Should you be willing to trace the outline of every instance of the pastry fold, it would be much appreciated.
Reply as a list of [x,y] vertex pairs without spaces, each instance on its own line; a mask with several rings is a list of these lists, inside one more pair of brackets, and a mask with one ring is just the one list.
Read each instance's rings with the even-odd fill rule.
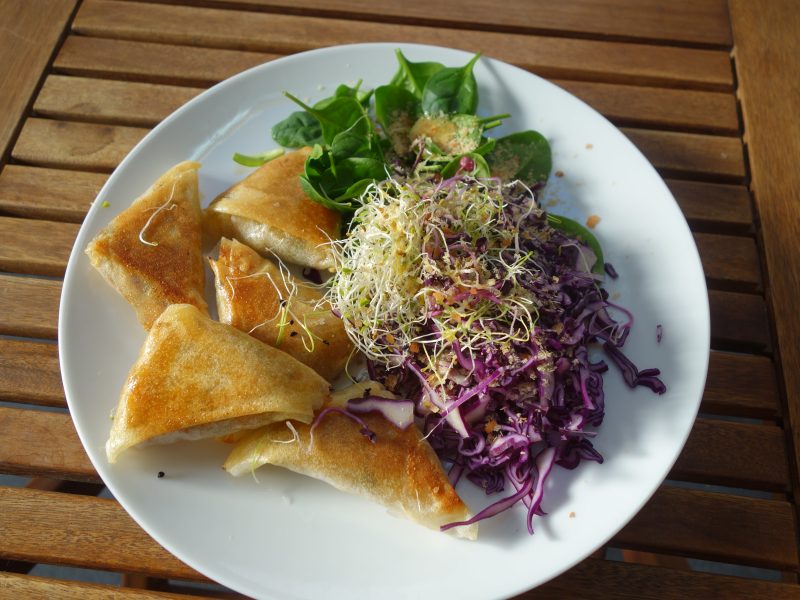
[[300,185],[299,177],[304,171],[305,161],[311,148],[303,148],[273,160],[261,166],[244,179],[218,196],[206,210],[207,226],[212,238],[223,236],[237,239],[264,255],[271,252],[288,262],[317,269],[333,269],[335,265],[330,241],[339,237],[341,220],[339,213],[323,206],[307,197]]
[[231,326],[213,321],[192,305],[176,304],[168,307],[152,326],[138,359],[130,371],[119,400],[106,449],[108,459],[112,464],[124,450],[142,443],[166,443],[180,440],[222,436],[244,429],[253,429],[280,420],[292,419],[301,422],[311,422],[314,413],[329,396],[329,384],[311,369],[281,351],[264,344]]
[[234,240],[223,238],[220,243],[218,260],[209,260],[215,275],[217,306],[220,321],[231,325],[272,346],[279,348],[313,369],[326,379],[333,380],[343,369],[353,349],[340,318],[332,313],[329,304],[321,302],[323,295],[318,289],[296,278],[270,260],[263,258],[252,249]]
[[186,161],[177,165],[165,173],[141,196],[111,221],[87,246],[86,251],[92,264],[102,275],[133,307],[141,324],[147,330],[168,305],[187,302],[206,312],[207,306],[203,295],[205,275],[202,254],[202,213],[200,209],[197,172],[200,163]]

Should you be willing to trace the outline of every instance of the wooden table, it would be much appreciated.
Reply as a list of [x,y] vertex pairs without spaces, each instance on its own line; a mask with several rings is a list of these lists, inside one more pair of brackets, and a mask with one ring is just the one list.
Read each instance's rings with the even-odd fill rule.
[[[694,232],[709,286],[712,320],[712,352],[701,412],[685,450],[666,482],[642,511],[603,550],[525,598],[798,598],[798,449],[800,445],[800,324],[796,307],[800,292],[800,261],[795,258],[800,230],[800,17],[792,0],[597,0],[405,1],[367,0],[156,0],[149,2],[90,0],[0,0],[0,401],[0,473],[24,476],[25,486],[0,486],[0,597],[141,598],[202,593],[181,583],[205,579],[166,552],[140,529],[114,500],[96,497],[103,487],[80,445],[65,406],[55,345],[61,277],[81,220],[107,176],[148,129],[206,87],[256,64],[312,47],[366,41],[410,41],[478,50],[546,77],[596,107],[623,130],[664,175]],[[67,565],[124,573],[122,588],[27,575],[34,564]]]

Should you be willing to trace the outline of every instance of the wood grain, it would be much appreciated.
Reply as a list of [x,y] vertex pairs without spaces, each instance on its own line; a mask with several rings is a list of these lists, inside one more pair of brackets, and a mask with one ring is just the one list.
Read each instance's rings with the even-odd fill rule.
[[[489,55],[536,72],[546,77],[608,81],[728,90],[732,85],[731,66],[726,52],[659,46],[478,31],[465,31],[422,26],[361,22],[334,19],[113,1],[89,0],[82,5],[72,27],[75,32],[87,36],[286,54],[338,44],[366,42],[406,42],[434,44],[471,51],[482,50]],[[218,27],[223,20],[227,27]]]
[[752,565],[767,568],[793,570],[798,568],[798,550],[796,540],[796,523],[793,506],[786,501],[756,499],[724,494],[662,486],[649,502],[610,543],[615,546],[651,552],[666,553],[717,561]]
[[53,344],[5,339],[0,338],[0,400],[29,403],[38,405],[64,407],[66,403],[60,374],[57,345]]
[[[0,88],[3,92],[0,96],[0,166],[4,163],[19,126],[46,68],[76,5],[76,0],[39,0],[36,4],[23,0],[0,0],[0,21],[2,28],[0,39]],[[41,18],[44,13],[48,18]]]
[[103,80],[87,78],[52,75],[47,78],[34,106],[36,115],[57,119],[152,127],[203,90],[199,88]]
[[0,174],[0,211],[11,216],[77,223],[82,222],[89,207],[107,178],[104,174],[32,167],[21,165],[7,165]]
[[619,126],[650,127],[677,130],[695,130],[708,133],[737,134],[739,125],[735,99],[730,93],[723,93],[577,81],[555,80],[553,82],[584,101]]
[[162,599],[183,600],[199,600],[205,596],[178,594],[105,585],[72,581],[66,581],[34,576],[26,576],[9,573],[0,572],[0,597],[13,598],[25,598],[31,600],[47,600],[57,598],[61,600],[152,600]]
[[729,3],[736,43],[735,58],[739,82],[738,92],[744,117],[746,138],[751,169],[751,187],[760,221],[765,261],[770,276],[767,294],[773,315],[787,404],[787,417],[793,441],[794,499],[800,504],[800,354],[800,319],[797,308],[797,299],[800,295],[800,262],[797,258],[797,242],[800,237],[800,173],[797,168],[797,158],[800,154],[800,123],[795,117],[800,96],[800,35],[800,14],[795,3],[788,0],[755,3],[733,0]]
[[[115,501],[91,497],[0,487],[0,539],[5,540],[0,550],[0,557],[18,560],[33,560],[59,564],[147,573],[153,576],[198,579],[202,577],[168,554],[141,530]],[[663,487],[642,511],[613,541],[620,546],[667,552],[679,552],[685,555],[785,569],[797,568],[797,557],[792,509],[789,503]]]
[[716,349],[728,349],[732,347],[739,349],[746,349],[762,353],[769,352],[773,349],[766,304],[761,296],[723,291],[709,290],[709,298],[711,321],[712,347]]
[[[788,471],[783,431],[775,425],[754,425],[704,419],[699,419],[669,478],[718,485],[785,492],[788,488]],[[83,449],[68,415],[64,414],[0,407],[0,469],[6,473],[80,481],[100,481]],[[57,445],[51,444],[54,439],[60,440]],[[747,453],[740,450],[744,447],[748,448]]]
[[[17,160],[38,166],[106,171],[112,170],[148,131],[144,128],[30,118],[26,122],[11,155]],[[740,142],[735,138],[695,134],[631,129],[622,130],[630,138],[656,167],[670,173],[698,173],[732,179],[738,179],[745,176]]]
[[206,580],[203,576],[181,562],[160,546],[135,523],[115,500],[18,488],[0,487],[0,539],[4,541],[0,547],[0,558],[148,574],[152,576],[199,580]]
[[56,72],[78,75],[142,81],[175,85],[207,87],[247,69],[277,58],[276,54],[238,51],[108,39],[73,36],[67,38],[54,62]]
[[725,4],[719,0],[690,1],[678,0],[666,12],[658,0],[600,2],[588,0],[569,0],[553,3],[546,0],[515,0],[499,3],[488,0],[461,0],[456,11],[445,3],[432,3],[425,0],[412,0],[401,3],[369,0],[340,0],[333,4],[325,0],[301,0],[289,3],[285,0],[205,0],[201,2],[193,0],[195,4],[229,7],[242,7],[294,13],[312,16],[340,16],[372,21],[385,21],[477,29],[486,29],[532,33],[551,32],[561,35],[591,35],[608,38],[656,40],[672,43],[678,42],[730,46],[730,28]]
[[0,472],[35,477],[47,477],[60,480],[81,481],[100,483],[101,481],[84,450],[68,414],[0,407]]
[[789,475],[784,431],[779,426],[737,423],[700,418],[696,421],[688,440],[669,477],[675,479],[715,485],[785,492],[789,490]]
[[753,216],[750,195],[746,187],[742,185],[732,185],[667,179],[666,182],[693,230],[738,233],[751,233],[753,229]]
[[12,157],[20,162],[53,168],[77,168],[88,170],[109,172],[114,169],[128,153],[147,133],[146,129],[140,128],[29,118],[25,123],[15,146],[12,151]]
[[738,138],[664,131],[654,131],[626,128],[622,128],[622,132],[629,138],[650,161],[667,175],[713,175],[732,181],[741,181],[745,174],[742,144]]
[[49,339],[56,339],[58,313],[61,285],[59,281],[20,276],[0,275],[0,334],[27,337],[39,337]]
[[[645,126],[728,134],[737,132],[739,123],[733,95],[713,92],[616,85],[599,83],[556,80],[555,83],[584,100],[617,124]],[[51,75],[45,82],[34,106],[37,115],[53,118],[151,127],[200,92],[202,88],[103,80],[95,78]],[[141,65],[138,71],[149,69],[159,73],[163,68],[162,62],[158,62],[158,70],[137,52],[127,60],[138,59]],[[99,40],[93,38],[76,38],[83,43],[93,44]],[[186,50],[182,47],[172,47],[178,50]]]
[[69,255],[79,228],[76,224],[5,217],[0,217],[0,237],[3,241],[0,251],[0,270],[4,271],[29,274],[55,276],[63,276]]
[[[60,283],[48,280],[0,275],[0,334],[48,338],[54,339],[56,335]],[[771,343],[765,301],[757,295],[711,290],[709,294],[711,309],[712,346],[716,349],[747,348],[763,353],[770,351]]]
[[756,292],[762,288],[762,283],[758,252],[754,238],[698,233],[694,236],[709,286],[714,288]]
[[762,419],[776,419],[780,414],[780,399],[778,393],[775,366],[769,358],[740,354],[711,351],[708,374],[701,411],[705,413]]
[[797,600],[800,596],[800,586],[745,578],[740,576],[726,576],[653,566],[620,563],[606,560],[587,559],[562,575],[542,586],[518,596],[515,600],[561,600],[575,598],[583,600],[684,600],[697,598],[735,600],[769,599],[774,600]]

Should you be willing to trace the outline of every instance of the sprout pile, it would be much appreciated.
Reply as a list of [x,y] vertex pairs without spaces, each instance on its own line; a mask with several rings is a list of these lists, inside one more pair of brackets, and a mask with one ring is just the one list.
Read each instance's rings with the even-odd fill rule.
[[534,191],[518,181],[506,183],[498,178],[477,178],[463,172],[447,179],[416,175],[391,178],[368,187],[345,238],[335,243],[339,263],[327,296],[355,345],[366,355],[371,376],[397,395],[414,401],[417,420],[430,444],[447,465],[454,486],[463,475],[489,493],[508,492],[468,521],[448,524],[443,529],[468,524],[496,514],[521,501],[527,509],[527,528],[533,534],[533,516],[544,514],[541,507],[545,481],[555,464],[571,470],[583,460],[603,462],[591,441],[604,416],[603,372],[608,368],[604,359],[591,360],[589,346],[601,346],[631,387],[645,386],[660,394],[666,391],[656,368],[639,371],[621,351],[633,321],[629,312],[611,303],[594,270],[598,257],[588,245],[554,225],[537,205]]

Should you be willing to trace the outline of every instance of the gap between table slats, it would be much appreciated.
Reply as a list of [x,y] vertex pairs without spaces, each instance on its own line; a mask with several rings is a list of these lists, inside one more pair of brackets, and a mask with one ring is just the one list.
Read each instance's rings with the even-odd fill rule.
[[[145,534],[114,500],[13,488],[0,488],[0,532],[4,538],[3,558],[143,573],[155,576],[197,579],[202,577],[170,555]],[[791,504],[783,501],[759,499],[682,489],[662,487],[636,517],[614,539],[615,545],[655,552],[677,553],[687,556],[787,570],[797,569],[797,550],[794,540],[794,518]]]
[[[340,44],[367,42],[406,42],[432,44],[472,51],[482,50],[488,55],[535,71],[544,76],[633,83],[730,90],[733,82],[728,53],[724,51],[677,48],[660,46],[476,31],[462,31],[412,25],[387,24],[251,12],[98,0],[86,0],[73,23],[73,32],[86,36],[285,54]],[[226,27],[218,27],[224,19]]]
[[[784,492],[788,490],[788,470],[783,431],[775,425],[744,424],[703,418],[698,420],[693,429],[688,442],[673,470],[670,479],[766,491]],[[70,417],[66,414],[0,406],[0,472],[28,476],[81,481],[100,482],[99,478],[91,464],[76,434]],[[52,439],[59,439],[58,450],[54,451]],[[739,450],[743,447],[750,448],[746,453]]]
[[731,43],[730,27],[725,3],[718,0],[677,0],[672,3],[669,11],[664,11],[658,0],[638,0],[634,2],[588,2],[581,0],[565,0],[555,3],[544,0],[514,0],[498,3],[488,0],[460,0],[457,11],[444,4],[432,3],[427,0],[412,0],[403,2],[360,0],[340,0],[334,5],[325,0],[303,0],[290,2],[283,0],[144,0],[165,4],[185,4],[244,10],[255,10],[308,16],[356,19],[374,22],[385,22],[525,33],[531,35],[549,34],[562,36],[607,39],[642,40],[652,43],[658,43],[729,47]]

